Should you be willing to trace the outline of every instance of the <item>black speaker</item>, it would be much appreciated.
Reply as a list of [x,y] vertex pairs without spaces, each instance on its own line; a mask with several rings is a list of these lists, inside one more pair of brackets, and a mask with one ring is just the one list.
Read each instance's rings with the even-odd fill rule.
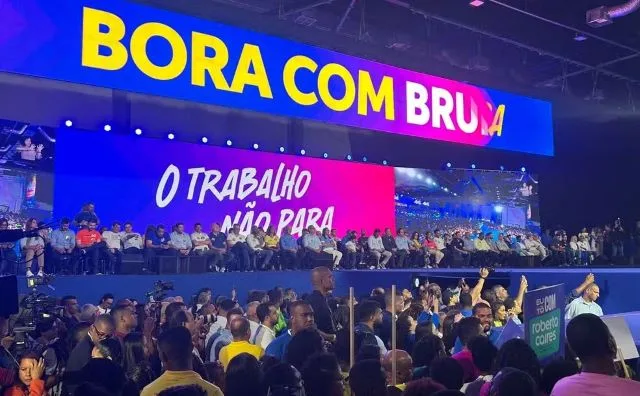
[[17,278],[16,276],[2,276],[0,279],[0,317],[7,317],[18,312],[18,307],[19,299],[18,295]]

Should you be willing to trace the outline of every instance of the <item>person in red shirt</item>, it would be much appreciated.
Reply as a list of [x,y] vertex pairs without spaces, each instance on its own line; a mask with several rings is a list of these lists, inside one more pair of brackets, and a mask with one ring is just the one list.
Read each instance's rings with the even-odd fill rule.
[[4,396],[45,396],[45,381],[42,379],[44,371],[44,360],[40,358],[40,359],[34,354],[26,354],[20,359],[19,380],[20,382],[4,391]]
[[430,232],[426,232],[426,238],[423,245],[427,256],[434,256],[435,260],[434,267],[438,268],[440,261],[443,259],[444,255],[437,247],[433,234]]
[[82,257],[87,257],[87,268],[89,273],[95,273],[97,269],[99,258],[105,247],[101,234],[96,230],[97,224],[95,220],[91,220],[87,222],[87,227],[80,230],[76,235],[76,254]]

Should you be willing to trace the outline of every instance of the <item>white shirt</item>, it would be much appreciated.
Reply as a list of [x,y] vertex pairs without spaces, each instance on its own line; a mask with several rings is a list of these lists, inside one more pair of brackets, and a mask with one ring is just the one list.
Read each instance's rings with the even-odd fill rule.
[[435,237],[434,240],[437,250],[443,250],[446,248],[445,243],[443,238],[439,237]]
[[111,310],[110,308],[105,309],[100,306],[97,307],[98,313],[99,315],[108,314],[112,311]]
[[241,242],[245,242],[245,236],[241,234],[236,234],[232,232],[229,232],[227,236],[227,242],[229,247],[233,247],[236,243]]
[[121,233],[115,233],[111,231],[106,231],[102,233],[102,237],[106,244],[109,249],[115,249],[120,250],[122,249],[121,240]]
[[261,242],[261,240],[252,234],[251,234],[247,236],[246,241],[248,246],[253,250],[261,250],[264,245],[264,242]]
[[227,324],[227,320],[226,317],[221,316],[217,316],[217,318],[216,322],[212,323],[210,327],[209,331],[205,338],[205,345],[207,345],[208,341],[212,335],[216,333],[219,329],[224,328],[225,328]]
[[205,242],[210,240],[210,239],[207,234],[206,234],[202,232],[193,232],[191,235],[192,243],[193,241],[194,250],[201,251],[206,251],[210,248],[206,245],[202,245],[196,246],[196,243]]
[[384,248],[383,242],[381,237],[379,235],[377,238],[372,235],[371,235],[368,240],[368,245],[371,250],[380,251],[386,250]]
[[[140,234],[134,232],[130,233],[122,232],[120,234],[124,249],[132,248],[143,249],[143,240]],[[131,235],[129,239],[125,238]]]
[[275,338],[275,333],[273,330],[262,324],[259,324],[258,329],[255,335],[250,339],[253,344],[261,346],[264,351],[268,346]]

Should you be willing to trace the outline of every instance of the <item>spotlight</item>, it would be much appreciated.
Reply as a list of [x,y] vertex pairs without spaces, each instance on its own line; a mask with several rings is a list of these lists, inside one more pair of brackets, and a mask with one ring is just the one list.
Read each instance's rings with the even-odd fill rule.
[[301,149],[300,152],[301,155],[305,155],[306,154],[306,150],[305,149]]
[[328,158],[328,153],[324,152],[326,153],[323,153],[323,158],[326,158],[324,159]]
[[142,134],[142,130],[140,128],[136,128],[138,129],[135,129],[135,134],[139,136]]
[[346,157],[347,160],[351,161],[352,159],[352,157],[349,153]]
[[476,165],[475,164],[471,164],[471,169],[476,169]]
[[470,6],[476,7],[480,7],[480,6],[484,5],[485,1],[483,0],[470,0]]
[[363,162],[367,162],[367,160],[368,160],[366,156],[363,157]]
[[443,188],[443,189],[445,192],[449,192],[448,188],[446,187]]
[[499,166],[500,171],[504,171],[505,167],[501,165],[500,168]]
[[112,129],[112,127],[108,124],[107,123],[104,127],[104,131],[106,132],[110,132]]
[[169,133],[168,136],[167,136],[169,140],[173,140],[175,137],[176,136],[172,133]]
[[232,141],[231,140],[227,140],[226,143],[227,146],[232,146]]
[[521,169],[521,172],[525,173],[523,172],[526,172],[526,168],[524,167],[525,166],[521,167],[520,171]]
[[203,142],[201,143],[206,143],[208,142],[208,138],[206,137],[202,137],[201,141]]
[[67,127],[71,127],[73,126],[73,122],[70,120],[66,120],[65,122],[65,126]]
[[453,165],[449,162],[447,162],[446,165],[447,168],[451,168],[452,166]]
[[494,205],[494,211],[497,213],[502,213],[503,209],[504,208],[500,205],[496,205],[495,207]]
[[259,145],[256,143],[253,144],[253,149],[257,150],[258,148],[259,150]]
[[279,149],[280,153],[284,153],[285,151],[285,149],[282,145]]
[[427,177],[426,181],[428,184],[432,184],[434,183],[433,180],[434,179],[428,178]]
[[383,165],[387,165],[389,163],[385,160],[383,160],[382,163]]

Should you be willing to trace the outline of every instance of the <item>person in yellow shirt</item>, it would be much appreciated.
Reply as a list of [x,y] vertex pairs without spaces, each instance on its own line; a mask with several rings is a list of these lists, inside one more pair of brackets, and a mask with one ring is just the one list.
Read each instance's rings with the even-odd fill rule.
[[201,388],[205,391],[207,396],[223,396],[222,391],[218,387],[202,378],[199,374],[192,370],[193,356],[192,357],[193,345],[191,334],[187,328],[180,326],[165,331],[160,334],[158,341],[159,356],[166,371],[154,381],[145,387],[140,394],[142,396],[155,396],[164,390],[179,386],[184,386],[195,385]]
[[230,331],[233,337],[233,342],[221,349],[219,356],[219,360],[226,372],[226,370],[230,361],[236,356],[243,353],[247,353],[259,360],[264,354],[264,350],[259,346],[249,343],[251,335],[250,323],[245,317],[233,319],[229,325]]

